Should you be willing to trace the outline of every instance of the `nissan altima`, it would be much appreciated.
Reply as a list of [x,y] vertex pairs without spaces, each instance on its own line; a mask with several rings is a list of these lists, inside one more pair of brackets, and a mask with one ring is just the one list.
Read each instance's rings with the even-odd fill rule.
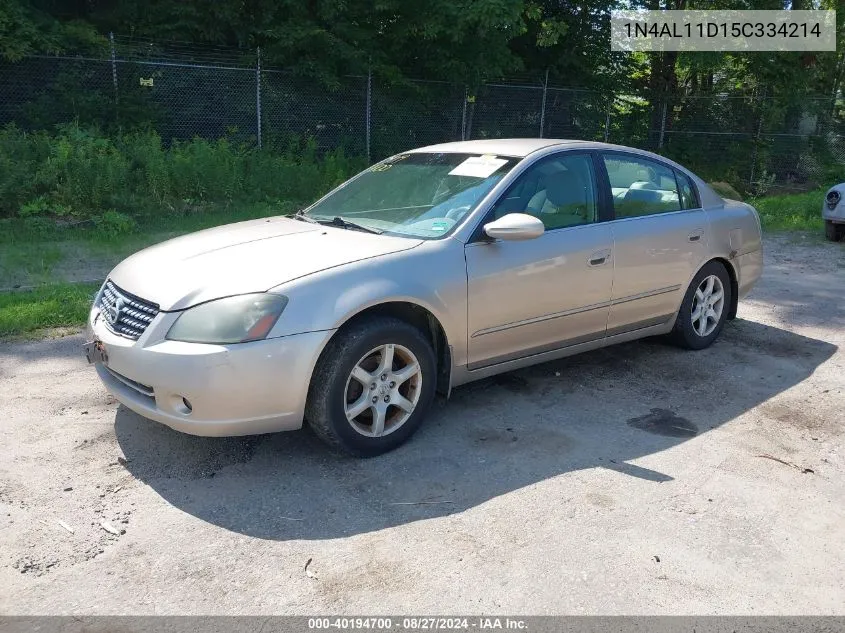
[[705,182],[677,163],[644,151],[599,143],[545,139],[503,139],[447,143],[401,153],[372,166],[293,216],[265,218],[223,226],[173,239],[130,256],[110,272],[91,309],[85,353],[108,390],[129,409],[182,432],[210,436],[244,435],[297,429],[306,423],[331,446],[362,457],[380,454],[402,444],[420,427],[436,394],[494,374],[638,338],[664,334],[691,351],[711,346],[762,272],[761,229],[756,211],[749,204],[721,199]]

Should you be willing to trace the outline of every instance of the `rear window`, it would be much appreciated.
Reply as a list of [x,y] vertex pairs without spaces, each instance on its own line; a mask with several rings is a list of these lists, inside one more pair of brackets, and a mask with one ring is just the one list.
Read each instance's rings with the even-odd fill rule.
[[684,174],[676,170],[676,175],[680,199],[682,209],[695,209],[701,207],[697,196],[697,192],[691,180]]

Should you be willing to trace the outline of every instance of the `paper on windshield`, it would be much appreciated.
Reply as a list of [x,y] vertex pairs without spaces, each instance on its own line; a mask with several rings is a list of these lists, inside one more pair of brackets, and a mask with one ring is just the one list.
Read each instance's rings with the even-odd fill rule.
[[468,158],[449,172],[449,175],[460,176],[466,176],[482,178],[487,178],[508,161],[506,159],[502,159],[492,155],[484,155]]

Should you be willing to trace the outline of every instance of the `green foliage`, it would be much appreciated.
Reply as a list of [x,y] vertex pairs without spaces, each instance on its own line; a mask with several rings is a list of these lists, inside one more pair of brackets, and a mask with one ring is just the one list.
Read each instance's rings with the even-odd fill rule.
[[111,209],[102,214],[101,216],[94,218],[94,223],[97,228],[98,232],[108,238],[116,238],[131,233],[136,227],[136,223],[134,219],[127,215]]
[[727,182],[716,181],[708,183],[711,188],[721,197],[727,199],[742,201],[742,196]]
[[757,180],[751,187],[750,194],[754,197],[761,197],[766,195],[772,188],[776,178],[775,174],[768,172],[764,170]]
[[37,50],[49,50],[53,44],[46,35],[40,32],[38,16],[25,4],[17,0],[9,0],[0,5],[0,56],[11,61],[16,61]]
[[45,196],[39,196],[21,205],[19,212],[20,217],[27,218],[33,218],[33,216],[43,216],[48,215],[65,216],[70,214],[70,210],[65,206],[59,203],[52,202]]
[[54,284],[27,291],[0,293],[0,337],[30,333],[45,328],[56,327],[81,326],[86,319],[94,295],[99,287],[95,284]]
[[46,237],[52,234],[55,228],[55,223],[44,217],[26,217],[23,223],[26,235],[33,235],[41,237]]
[[104,235],[115,236],[131,232],[135,225],[134,217],[142,214],[183,213],[213,203],[236,203],[283,200],[308,201],[343,181],[364,166],[363,159],[347,157],[341,149],[319,157],[312,141],[292,141],[283,149],[259,150],[253,146],[224,139],[213,141],[198,139],[165,146],[155,132],[134,132],[111,137],[73,125],[65,125],[52,134],[46,132],[26,133],[11,125],[0,130],[0,217],[21,217],[33,222],[37,219],[67,217],[73,221],[91,220]]
[[[344,75],[365,73],[371,67],[377,76],[445,78],[476,84],[479,80],[526,69],[526,62],[559,67],[562,75],[584,84],[588,78],[572,76],[599,68],[605,71],[612,65],[606,43],[608,11],[618,3],[614,0],[587,0],[579,6],[547,0],[431,0],[423,3],[404,0],[325,0],[317,3],[294,0],[249,0],[245,2],[196,0],[137,0],[133,2],[40,2],[36,0],[6,0],[0,6],[0,55],[13,60],[34,53],[54,53],[84,46],[88,51],[110,31],[144,39],[219,44],[242,49],[261,47],[264,63],[293,70],[296,74],[319,79],[324,85],[336,85]],[[591,23],[603,19],[602,30],[597,34]]]
[[101,49],[105,44],[105,39],[97,33],[94,25],[89,22],[73,19],[66,21],[60,21],[48,13],[35,8],[32,3],[26,0],[3,0],[0,4],[0,59],[16,61],[28,55],[39,53],[60,53],[70,48],[80,51],[90,51]]
[[749,201],[757,210],[764,228],[770,230],[811,230],[819,233],[823,230],[822,207],[825,192],[827,188],[820,188],[813,191],[797,194],[790,194],[753,199]]

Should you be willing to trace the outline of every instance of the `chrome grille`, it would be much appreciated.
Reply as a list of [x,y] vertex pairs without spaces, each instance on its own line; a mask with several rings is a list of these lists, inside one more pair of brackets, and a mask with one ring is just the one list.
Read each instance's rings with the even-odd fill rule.
[[159,312],[158,305],[144,300],[123,290],[114,284],[111,280],[107,280],[100,298],[99,304],[105,324],[111,331],[134,340],[138,339]]

